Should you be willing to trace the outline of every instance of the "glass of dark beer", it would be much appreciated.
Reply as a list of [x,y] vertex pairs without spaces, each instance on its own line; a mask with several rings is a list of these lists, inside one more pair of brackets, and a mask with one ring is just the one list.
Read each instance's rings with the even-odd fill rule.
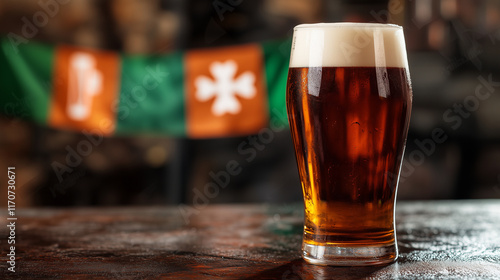
[[395,201],[411,111],[412,95],[403,30],[400,26],[388,24],[348,23],[299,24],[294,30],[286,97],[288,115],[304,197],[305,219],[302,248],[303,258],[309,263],[323,265],[375,265],[393,262],[398,256],[395,229]]

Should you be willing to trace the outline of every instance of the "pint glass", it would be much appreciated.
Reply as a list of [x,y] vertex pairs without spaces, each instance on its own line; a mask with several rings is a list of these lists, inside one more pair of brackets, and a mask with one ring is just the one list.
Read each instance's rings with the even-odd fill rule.
[[401,26],[386,24],[350,23],[299,24],[294,30],[287,85],[286,101],[289,121],[304,198],[305,215],[302,250],[303,257],[308,263],[324,265],[375,265],[393,262],[398,254],[396,240],[394,214],[397,189],[411,111],[412,95],[403,31]]

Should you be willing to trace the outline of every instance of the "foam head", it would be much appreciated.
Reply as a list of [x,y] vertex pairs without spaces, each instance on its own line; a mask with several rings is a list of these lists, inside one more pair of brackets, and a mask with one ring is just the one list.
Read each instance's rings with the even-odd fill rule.
[[294,30],[292,48],[290,62],[290,67],[393,67],[408,68],[404,36],[402,27],[390,24],[362,23],[319,23],[317,24],[302,24],[295,27]]

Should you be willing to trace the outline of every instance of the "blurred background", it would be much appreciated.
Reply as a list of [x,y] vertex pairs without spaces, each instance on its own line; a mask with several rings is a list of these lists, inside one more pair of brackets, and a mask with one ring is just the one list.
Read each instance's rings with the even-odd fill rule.
[[[123,52],[129,54],[167,53],[174,50],[213,47],[291,37],[293,26],[303,23],[349,21],[360,22],[389,22],[404,25],[414,96],[412,118],[398,195],[399,199],[445,199],[500,198],[500,0],[400,0],[380,1],[368,0],[338,1],[316,0],[108,0],[61,0],[60,11],[30,40],[53,44],[68,44]],[[255,159],[247,164],[237,147],[249,137],[199,140],[142,135],[131,137],[110,137],[94,148],[65,180],[59,182],[50,164],[55,161],[63,162],[67,153],[66,147],[75,147],[85,136],[78,133],[52,129],[32,123],[0,116],[0,171],[15,165],[17,173],[16,206],[150,205],[154,204],[193,203],[197,192],[213,179],[208,174],[224,170],[228,161],[235,160],[241,163],[242,173],[232,177],[229,185],[211,199],[209,203],[260,202],[284,203],[300,201],[302,197],[289,130],[276,133],[272,141],[261,150],[257,150]],[[10,32],[21,32],[24,17],[29,19],[41,9],[36,0],[0,1],[0,34],[4,36]],[[447,138],[443,143],[429,144],[436,129],[444,131]],[[2,205],[7,201],[3,190],[0,195]],[[478,99],[478,87],[483,98]]]

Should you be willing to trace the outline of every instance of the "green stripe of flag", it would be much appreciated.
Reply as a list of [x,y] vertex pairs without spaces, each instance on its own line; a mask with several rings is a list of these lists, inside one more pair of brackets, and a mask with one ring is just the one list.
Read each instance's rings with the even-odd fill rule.
[[44,124],[46,123],[50,102],[49,103],[52,90],[52,77],[53,69],[54,47],[36,43],[28,43],[15,46],[6,38],[0,38],[0,67],[1,71],[0,78],[0,112],[8,116],[14,116]]
[[116,134],[126,134],[142,132],[166,134],[174,136],[186,136],[186,131],[184,74],[183,55],[180,51],[168,55],[156,56],[122,56],[122,70],[119,103],[116,109],[117,129]]
[[291,40],[272,41],[263,43],[262,45],[264,56],[266,81],[267,85],[271,120],[276,125],[280,125],[289,126],[286,117],[286,104],[285,100],[286,92],[286,87],[290,54],[291,46]]

